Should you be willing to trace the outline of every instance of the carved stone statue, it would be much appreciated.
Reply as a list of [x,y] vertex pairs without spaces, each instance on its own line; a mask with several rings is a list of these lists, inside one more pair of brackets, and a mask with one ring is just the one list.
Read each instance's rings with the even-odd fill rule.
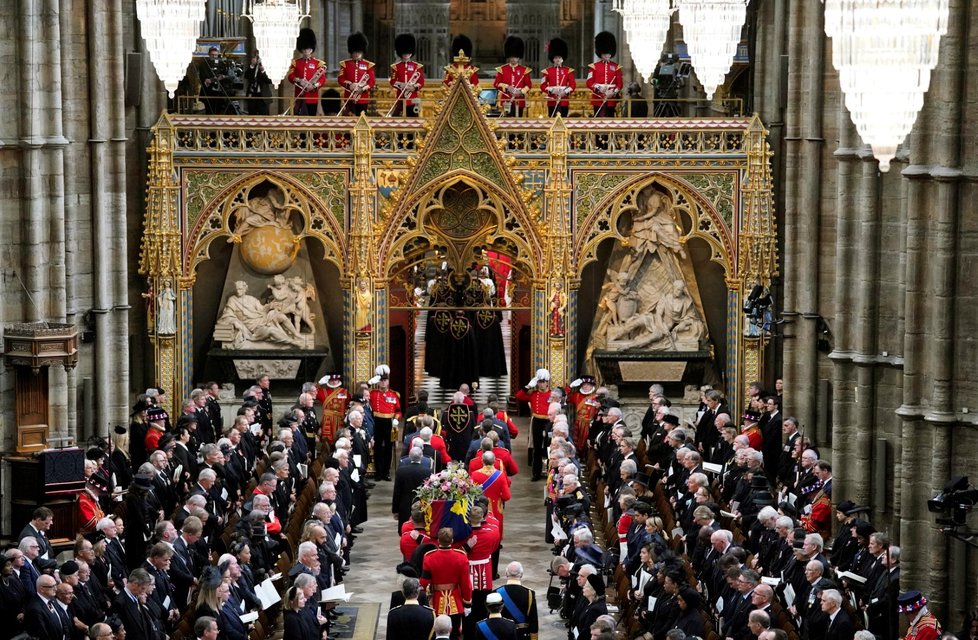
[[562,282],[558,281],[553,284],[553,292],[550,299],[550,330],[549,332],[551,337],[563,337],[565,334],[565,320],[564,316],[567,302],[566,295],[563,290],[563,286]]
[[[273,298],[267,305],[248,293],[248,283],[239,280],[235,284],[236,293],[228,298],[215,329],[215,339],[223,342],[223,348],[246,349],[281,349],[292,348],[307,349],[312,348],[312,332],[303,335],[298,328],[303,321],[296,296],[281,294],[292,290],[284,276],[277,276],[281,279],[269,286],[273,293]],[[307,289],[303,286],[302,305],[307,298]],[[310,330],[314,331],[310,322]]]
[[355,312],[354,323],[355,331],[359,333],[371,333],[371,309],[373,297],[373,293],[369,287],[369,280],[364,277],[357,278],[357,288],[355,292]]
[[300,246],[299,238],[293,233],[292,220],[293,211],[301,214],[301,208],[295,204],[290,203],[287,195],[278,187],[269,189],[266,195],[249,197],[246,201],[233,205],[232,214],[235,221],[234,228],[227,242],[240,244],[240,257],[251,269],[261,274],[269,276],[284,273],[293,263]]
[[704,325],[699,316],[683,280],[674,280],[670,288],[657,300],[652,302],[645,311],[632,317],[618,326],[613,326],[608,329],[608,346],[623,349],[631,349],[647,347],[665,350],[697,350],[706,334]]
[[602,287],[607,291],[599,304],[607,311],[610,324],[614,326],[628,320],[637,310],[639,302],[637,291],[629,285],[629,274],[624,271],[608,273],[615,279]]
[[636,198],[636,209],[632,212],[630,232],[626,242],[612,253],[591,331],[586,355],[594,370],[599,369],[592,359],[595,352],[607,350],[700,351],[709,343],[709,335],[699,300],[690,259],[685,250],[680,223],[671,195],[656,185],[649,185],[640,191]]
[[171,280],[167,279],[163,282],[163,286],[157,297],[157,313],[156,317],[157,325],[157,335],[167,336],[176,334],[175,312],[175,305],[176,297],[173,290]]
[[234,206],[234,214],[237,221],[235,232],[239,238],[243,238],[254,229],[269,226],[291,230],[290,215],[291,206],[285,206],[285,196],[277,189],[270,189],[266,196],[258,196],[249,198],[246,203]]

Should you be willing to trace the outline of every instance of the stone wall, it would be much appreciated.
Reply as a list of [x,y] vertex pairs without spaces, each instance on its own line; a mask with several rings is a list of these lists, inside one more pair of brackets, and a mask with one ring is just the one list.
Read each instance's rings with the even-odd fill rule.
[[[783,199],[784,261],[784,367],[786,415],[797,415],[811,434],[827,423],[832,436],[817,443],[835,466],[834,500],[850,499],[873,506],[872,521],[903,547],[902,587],[922,589],[953,630],[978,593],[978,556],[961,542],[943,538],[925,503],[952,475],[976,475],[975,407],[978,400],[974,371],[976,315],[971,304],[976,293],[975,224],[967,215],[975,194],[975,120],[978,110],[972,72],[978,62],[969,38],[978,21],[965,0],[951,0],[950,32],[941,42],[940,60],[916,126],[888,173],[879,175],[877,162],[859,138],[842,102],[838,78],[831,64],[831,42],[823,35],[822,4],[817,0],[777,1],[761,11],[757,69],[773,69],[775,56],[788,55],[787,102],[779,103],[767,77],[756,77],[757,103],[775,123],[781,106],[785,106],[785,126],[772,128],[774,149],[783,149],[784,174],[777,184]],[[820,352],[816,344],[823,328],[829,329],[831,353]]]

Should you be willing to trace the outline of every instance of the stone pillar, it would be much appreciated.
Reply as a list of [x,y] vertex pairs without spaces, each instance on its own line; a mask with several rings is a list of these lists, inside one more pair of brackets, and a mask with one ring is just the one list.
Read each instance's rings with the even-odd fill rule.
[[799,418],[802,428],[811,433],[815,425],[817,407],[815,399],[818,379],[817,373],[816,328],[819,317],[818,308],[819,257],[818,242],[812,240],[819,237],[819,214],[822,176],[821,155],[824,145],[821,123],[823,104],[824,39],[822,6],[818,0],[802,0],[790,3],[790,51],[786,145],[785,200],[785,273],[789,275],[785,283],[784,317],[790,323],[784,331],[791,347],[785,350],[785,415],[794,415]]
[[[853,381],[855,376],[853,361],[855,350],[852,335],[857,307],[854,300],[856,284],[851,266],[856,261],[858,240],[855,201],[859,169],[859,155],[862,144],[844,101],[840,99],[838,114],[839,146],[834,155],[837,161],[836,204],[835,277],[834,285],[836,309],[833,325],[833,350],[828,356],[834,362],[832,384],[833,445],[832,464],[840,471],[854,469],[855,459],[851,441],[855,434],[857,391]],[[869,491],[869,486],[859,486],[848,473],[836,473],[833,480],[833,497],[837,500],[847,499],[856,500],[856,490],[864,494]],[[857,399],[861,402],[867,402],[862,398]]]

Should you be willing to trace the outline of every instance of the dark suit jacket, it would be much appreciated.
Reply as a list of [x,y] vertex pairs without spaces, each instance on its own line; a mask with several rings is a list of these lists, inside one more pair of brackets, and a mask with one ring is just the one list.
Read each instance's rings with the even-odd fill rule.
[[[33,637],[43,640],[66,640],[60,617],[55,611],[51,611],[39,596],[35,595],[29,598],[25,610],[24,625],[26,633]],[[59,606],[52,601],[53,606]]]
[[317,620],[310,616],[287,608],[284,613],[284,638],[293,638],[307,640],[315,640],[321,637],[321,634]]
[[158,640],[153,623],[150,618],[150,612],[145,606],[133,601],[124,587],[122,591],[114,600],[112,610],[120,619],[125,627],[127,640]]
[[415,490],[422,485],[430,475],[430,471],[420,464],[409,463],[401,466],[396,470],[393,489],[392,506],[392,513],[398,513],[399,525],[410,519],[411,506],[415,497]]
[[855,633],[855,627],[848,613],[844,610],[840,610],[834,620],[831,621],[826,632],[825,640],[852,640]]
[[423,640],[429,637],[433,628],[435,617],[434,611],[429,607],[418,604],[404,604],[400,606],[392,607],[388,615],[387,638],[418,638]]
[[34,528],[29,522],[21,531],[18,537],[18,542],[26,537],[34,537],[37,541],[40,547],[39,552],[39,557],[47,553],[47,558],[53,560],[57,557],[53,548],[45,535]]

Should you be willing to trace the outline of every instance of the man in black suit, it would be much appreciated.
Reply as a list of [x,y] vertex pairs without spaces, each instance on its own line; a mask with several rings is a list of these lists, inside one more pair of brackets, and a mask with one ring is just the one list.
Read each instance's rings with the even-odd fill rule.
[[34,510],[31,521],[23,528],[18,537],[18,541],[22,540],[27,537],[31,537],[35,538],[39,546],[39,557],[43,559],[55,559],[55,554],[53,548],[47,538],[47,534],[53,523],[53,512],[47,507],[41,506]]
[[729,409],[723,405],[723,396],[719,391],[712,389],[705,393],[706,408],[696,426],[695,446],[705,460],[713,462],[713,451],[719,440],[719,434],[714,423],[715,417],[721,413],[729,413]]
[[883,561],[888,570],[885,575],[880,576],[875,585],[870,587],[868,608],[869,624],[869,630],[879,637],[893,637],[898,627],[897,600],[900,590],[900,571],[899,562],[901,553],[900,546],[890,545]]
[[748,626],[750,612],[755,609],[752,596],[759,582],[759,577],[757,573],[746,568],[741,574],[736,586],[738,593],[730,620],[726,625],[724,631],[725,636],[737,640],[745,640],[750,637]]
[[145,602],[149,591],[154,583],[154,579],[145,569],[137,568],[130,573],[126,584],[113,602],[112,611],[122,620],[126,633],[127,640],[161,640],[162,636]]
[[477,623],[475,627],[475,639],[480,640],[518,640],[516,623],[503,617],[502,612],[504,605],[502,598],[498,593],[492,592],[486,598],[486,607],[489,614],[487,618]]
[[855,627],[848,613],[842,609],[842,595],[837,589],[828,589],[822,593],[821,603],[822,611],[829,617],[825,636],[825,640],[852,640],[855,633]]
[[29,597],[24,613],[24,622],[25,632],[32,637],[44,640],[68,640],[61,618],[56,609],[57,605],[55,601],[57,584],[54,577],[49,575],[43,575],[38,578],[34,587],[38,593]]
[[410,519],[411,511],[411,506],[415,498],[415,490],[422,485],[430,475],[430,470],[421,464],[423,453],[420,448],[414,447],[408,454],[409,462],[400,466],[395,473],[392,501],[392,512],[398,519],[398,535],[402,525]]
[[418,579],[409,577],[402,582],[402,593],[405,600],[404,604],[390,609],[388,616],[388,638],[427,638],[431,637],[435,619],[435,614],[433,608],[419,604],[420,585]]

